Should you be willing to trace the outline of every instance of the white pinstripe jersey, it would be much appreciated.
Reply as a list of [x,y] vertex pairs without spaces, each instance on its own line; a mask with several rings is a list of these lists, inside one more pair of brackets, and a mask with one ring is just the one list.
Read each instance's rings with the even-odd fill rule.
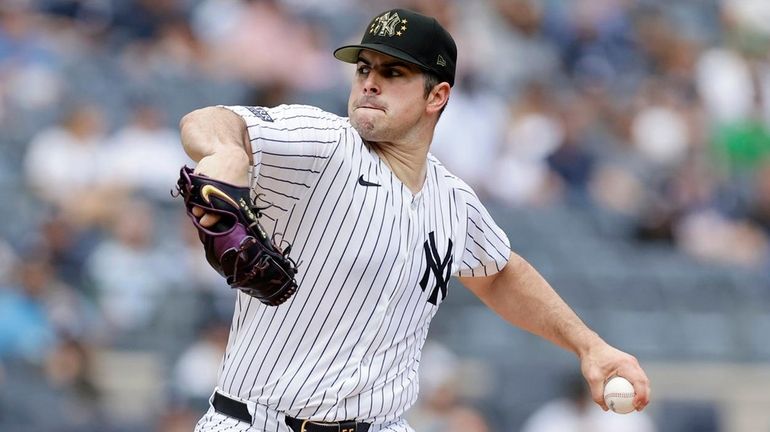
[[495,224],[472,190],[429,155],[427,177],[420,193],[412,194],[364,142],[346,119],[310,106],[284,105],[273,108],[251,107],[227,107],[245,118],[251,140],[254,159],[252,189],[260,201],[270,204],[261,221],[265,229],[292,244],[291,257],[299,263],[298,292],[280,307],[268,307],[239,291],[218,385],[225,393],[301,418],[329,421],[351,419],[376,423],[395,420],[417,399],[417,368],[429,324],[446,294],[446,284],[451,274],[465,276],[494,274],[507,263],[510,251],[506,234]]

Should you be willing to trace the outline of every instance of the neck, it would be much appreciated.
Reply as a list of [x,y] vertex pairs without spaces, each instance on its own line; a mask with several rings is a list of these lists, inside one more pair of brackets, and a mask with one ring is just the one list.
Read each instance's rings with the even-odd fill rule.
[[379,156],[402,183],[414,194],[418,193],[421,189],[424,183],[427,167],[427,154],[429,149],[429,145],[419,145],[413,146],[399,145],[391,143],[371,142],[366,142]]

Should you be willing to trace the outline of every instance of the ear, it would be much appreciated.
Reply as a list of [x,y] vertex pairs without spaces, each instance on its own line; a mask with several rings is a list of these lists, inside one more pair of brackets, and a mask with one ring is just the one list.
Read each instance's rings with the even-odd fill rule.
[[430,114],[435,113],[439,113],[446,104],[448,100],[451,90],[450,84],[446,82],[442,82],[433,87],[428,97],[426,111]]

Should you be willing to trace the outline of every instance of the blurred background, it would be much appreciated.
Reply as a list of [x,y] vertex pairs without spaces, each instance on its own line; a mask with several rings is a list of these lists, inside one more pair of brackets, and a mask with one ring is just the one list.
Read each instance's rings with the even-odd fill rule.
[[458,80],[436,134],[433,151],[452,171],[473,185],[510,238],[513,249],[531,261],[588,323],[613,345],[637,355],[653,382],[653,402],[643,414],[608,415],[587,404],[575,357],[504,323],[458,284],[453,285],[435,321],[422,359],[421,400],[408,416],[417,431],[575,431],[770,432],[770,123],[770,1],[759,0],[369,0],[1,0],[0,5],[0,169],[0,431],[189,431],[207,407],[226,340],[235,296],[206,263],[198,240],[171,191],[181,165],[189,162],[179,146],[177,123],[183,114],[206,105],[305,103],[344,115],[353,67],[334,60],[330,51],[342,44],[357,41],[371,16],[398,5],[436,16],[453,34],[459,47]]

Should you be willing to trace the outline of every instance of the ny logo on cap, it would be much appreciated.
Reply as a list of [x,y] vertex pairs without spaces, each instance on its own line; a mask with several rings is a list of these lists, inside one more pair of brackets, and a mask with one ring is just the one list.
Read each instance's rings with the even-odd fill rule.
[[[401,36],[406,29],[407,20],[399,17],[398,13],[389,11],[374,19],[370,27],[369,33],[378,35],[379,36]],[[396,29],[399,24],[401,24],[400,28]]]

